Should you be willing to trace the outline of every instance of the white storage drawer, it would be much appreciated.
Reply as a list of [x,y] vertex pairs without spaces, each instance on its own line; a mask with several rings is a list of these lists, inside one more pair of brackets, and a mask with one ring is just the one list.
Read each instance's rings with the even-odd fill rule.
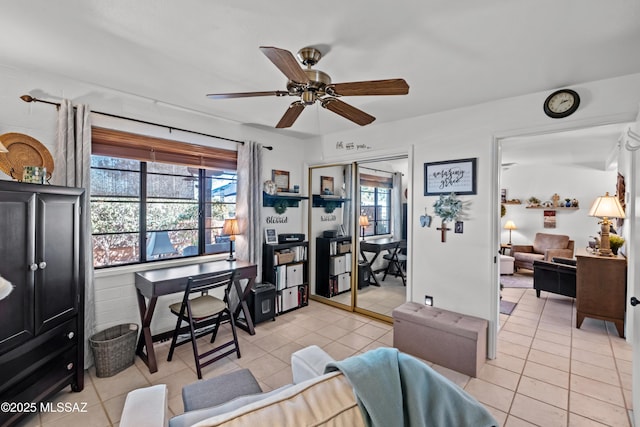
[[345,273],[338,276],[338,292],[342,292],[347,291],[350,289],[351,283],[351,277],[350,273]]
[[281,291],[279,296],[280,300],[280,308],[279,306],[280,312],[287,311],[298,307],[298,287],[293,287],[291,288],[287,288]]
[[330,275],[337,275],[342,274],[346,272],[346,258],[343,254],[343,256],[339,256],[333,257],[330,260]]
[[287,266],[286,280],[286,284],[287,288],[291,287],[295,287],[303,284],[303,267],[304,269],[302,262],[297,264],[292,264]]

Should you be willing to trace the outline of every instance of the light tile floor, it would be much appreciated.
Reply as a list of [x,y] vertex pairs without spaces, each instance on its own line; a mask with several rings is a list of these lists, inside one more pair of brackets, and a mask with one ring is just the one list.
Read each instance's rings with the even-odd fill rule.
[[[587,318],[581,329],[575,329],[575,307],[572,299],[545,293],[537,300],[534,290],[510,288],[502,290],[502,298],[519,303],[511,316],[501,315],[502,328],[498,340],[498,358],[488,361],[476,379],[433,364],[433,367],[485,404],[502,426],[631,426],[627,412],[631,407],[631,346],[617,336],[613,325]],[[258,325],[256,335],[251,336],[240,330],[242,358],[228,357],[204,369],[204,377],[208,378],[243,367],[249,367],[264,390],[270,390],[291,382],[290,353],[311,344],[319,345],[335,358],[340,359],[378,347],[392,345],[392,325],[311,301],[310,306],[279,316],[275,322],[268,321]],[[169,343],[158,343],[156,347],[160,370],[152,375],[137,357],[134,366],[110,378],[97,378],[93,369],[88,370],[84,392],[78,393],[64,391],[55,396],[55,401],[87,403],[88,412],[81,414],[36,414],[19,425],[24,426],[89,426],[102,427],[118,425],[126,393],[136,388],[161,383],[168,384],[170,414],[180,414],[183,410],[180,392],[183,386],[196,380],[190,346],[181,346],[172,362],[165,362]],[[208,347],[208,343],[202,338],[201,347]]]
[[[376,274],[380,287],[369,285],[357,290],[357,307],[391,317],[393,309],[406,301],[406,287],[403,283],[400,277],[395,277],[389,274],[384,281],[382,280],[383,274]],[[331,298],[331,300],[347,305],[351,304],[351,292],[346,292]]]

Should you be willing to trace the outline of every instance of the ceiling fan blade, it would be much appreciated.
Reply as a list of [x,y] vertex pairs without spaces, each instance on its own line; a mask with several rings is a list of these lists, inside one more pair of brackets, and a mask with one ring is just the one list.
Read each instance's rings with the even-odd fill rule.
[[376,118],[336,98],[329,97],[321,100],[321,106],[337,114],[362,126],[369,124],[375,120]]
[[296,101],[290,105],[285,113],[276,126],[276,128],[287,128],[291,126],[296,120],[303,110],[304,110],[305,106],[301,101]]
[[404,79],[387,79],[385,80],[367,81],[357,82],[339,83],[328,86],[327,93],[340,96],[355,96],[378,95],[406,95],[409,91],[409,86]]
[[296,83],[305,84],[309,82],[309,79],[303,69],[299,64],[291,52],[279,48],[262,46],[260,49],[288,79]]
[[241,98],[250,97],[273,96],[285,96],[290,94],[286,91],[264,91],[260,92],[252,92],[236,93],[214,94],[207,94],[206,96],[211,99],[222,99]]

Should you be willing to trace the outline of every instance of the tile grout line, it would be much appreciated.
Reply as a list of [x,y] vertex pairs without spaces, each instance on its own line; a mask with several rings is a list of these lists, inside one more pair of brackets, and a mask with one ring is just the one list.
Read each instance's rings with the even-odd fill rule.
[[[515,388],[513,397],[509,405],[509,409],[507,412],[507,419],[512,415],[511,410],[512,412],[514,402],[518,393],[519,386],[523,376],[524,376],[524,370],[528,361],[532,346],[534,338],[537,333],[540,322],[541,313],[540,311],[537,321],[534,335],[532,338],[531,343],[528,347],[527,353],[524,362],[525,362],[523,366],[522,371],[520,374]],[[526,289],[521,294],[518,300],[518,304],[522,301],[523,297],[527,294]],[[547,299],[545,296],[544,300],[543,309],[546,304]],[[511,318],[511,317],[505,322],[505,327]],[[516,418],[520,418],[514,415],[512,416]]]

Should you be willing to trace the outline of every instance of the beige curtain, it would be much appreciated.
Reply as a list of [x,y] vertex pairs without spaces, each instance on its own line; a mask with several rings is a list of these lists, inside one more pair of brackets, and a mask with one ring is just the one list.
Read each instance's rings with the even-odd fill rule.
[[84,321],[85,329],[84,333],[85,369],[93,364],[93,359],[88,340],[95,333],[95,311],[93,258],[91,234],[90,199],[91,134],[90,113],[89,107],[81,104],[74,107],[69,100],[63,100],[58,111],[58,126],[54,173],[52,177],[52,183],[61,186],[85,188],[85,205],[83,209],[85,214],[84,251],[85,296]]
[[394,240],[400,240],[402,237],[402,174],[398,172],[394,172],[392,178],[393,182],[392,183],[393,187],[391,191],[392,228],[392,232]]
[[258,265],[258,281],[261,281],[262,247],[263,238],[262,236],[261,217],[262,191],[262,145],[253,141],[249,141],[239,146],[238,153],[237,173],[238,177],[236,203],[236,216],[238,220],[241,235],[236,238],[237,259],[245,260]]

